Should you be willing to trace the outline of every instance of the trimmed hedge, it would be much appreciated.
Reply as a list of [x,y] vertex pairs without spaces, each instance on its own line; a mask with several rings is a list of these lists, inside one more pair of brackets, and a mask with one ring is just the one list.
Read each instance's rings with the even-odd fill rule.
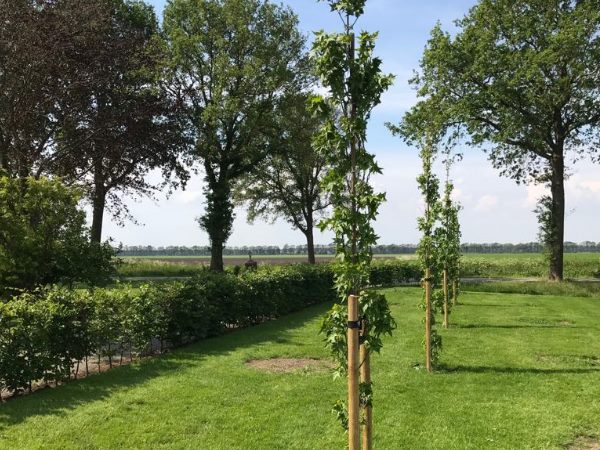
[[331,271],[323,267],[296,266],[278,268],[239,275],[203,273],[186,282],[135,288],[128,286],[110,289],[84,290],[70,290],[58,287],[22,295],[0,305],[0,389],[17,393],[32,389],[32,383],[64,381],[72,377],[73,367],[82,361],[94,357],[108,359],[109,363],[125,354],[140,355],[151,353],[153,344],[160,343],[158,352],[167,346],[176,346],[221,334],[228,329],[244,327],[272,319],[320,302],[331,301],[335,298]]
[[[279,317],[318,303],[335,301],[336,296],[331,265],[295,265],[290,266],[265,267],[255,271],[247,271],[236,275],[232,273],[218,274],[205,271],[187,281],[134,287],[126,284],[112,289],[72,290],[56,287],[25,294],[0,304],[0,389],[16,393],[31,390],[33,383],[66,381],[73,376],[73,369],[83,361],[88,364],[90,359],[99,364],[102,359],[111,365],[116,358],[149,354],[221,334],[230,329],[246,327]],[[372,285],[387,285],[419,278],[418,268],[390,262],[373,265]]]

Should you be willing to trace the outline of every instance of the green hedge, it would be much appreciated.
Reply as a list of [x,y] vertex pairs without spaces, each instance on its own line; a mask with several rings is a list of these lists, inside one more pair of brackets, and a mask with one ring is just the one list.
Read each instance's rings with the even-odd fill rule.
[[203,273],[184,283],[137,287],[126,286],[91,291],[54,288],[22,295],[0,305],[0,389],[18,393],[31,389],[33,382],[54,382],[68,380],[76,363],[93,357],[107,359],[110,363],[124,353],[135,355],[146,354],[152,352],[152,343],[170,346],[180,345],[223,333],[227,329],[244,327],[278,317],[316,303],[334,300],[332,272],[324,267],[295,266],[278,268],[239,275]]
[[[206,271],[186,281],[133,287],[129,285],[93,290],[71,290],[56,287],[22,295],[0,304],[0,389],[18,393],[31,389],[33,383],[64,381],[72,377],[73,367],[83,361],[97,363],[103,360],[111,365],[115,358],[148,354],[221,334],[230,329],[246,327],[279,317],[317,303],[334,301],[336,296],[331,265],[294,265],[286,266],[264,267],[252,272],[216,274]],[[387,285],[419,278],[416,266],[387,263],[373,264],[372,285]]]

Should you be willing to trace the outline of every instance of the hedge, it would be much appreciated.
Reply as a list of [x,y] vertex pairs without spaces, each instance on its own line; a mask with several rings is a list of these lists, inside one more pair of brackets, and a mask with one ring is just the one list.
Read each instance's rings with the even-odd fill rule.
[[[246,327],[285,315],[317,303],[333,301],[336,296],[331,265],[296,265],[262,268],[254,272],[216,274],[205,271],[187,281],[134,287],[129,285],[93,290],[72,290],[56,287],[22,295],[0,304],[0,390],[18,393],[32,389],[33,384],[65,381],[77,374],[80,364],[107,362],[111,367],[115,358],[123,359],[123,355],[134,356],[146,355],[221,334],[231,329]],[[389,262],[374,264],[371,283],[378,285],[391,284],[418,278],[418,268]]]

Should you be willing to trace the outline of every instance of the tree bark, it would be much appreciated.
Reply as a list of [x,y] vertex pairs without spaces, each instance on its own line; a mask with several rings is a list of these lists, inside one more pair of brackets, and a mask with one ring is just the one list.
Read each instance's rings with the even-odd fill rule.
[[312,217],[307,219],[307,226],[305,234],[307,242],[308,260],[309,264],[315,264],[316,262],[314,243],[314,234],[313,221]]
[[94,178],[94,188],[92,198],[92,206],[93,210],[92,214],[91,241],[95,243],[100,243],[102,238],[102,232],[104,212],[106,204],[106,191],[102,160],[101,158],[97,158],[94,162],[93,174]]
[[217,272],[223,272],[224,270],[223,254],[223,250],[224,242],[217,242],[218,238],[213,239],[211,236],[211,255],[210,270]]
[[564,158],[562,152],[554,155],[551,162],[552,170],[551,188],[552,200],[552,237],[550,247],[550,279],[556,281],[562,281],[564,268],[564,232],[565,210],[564,167]]

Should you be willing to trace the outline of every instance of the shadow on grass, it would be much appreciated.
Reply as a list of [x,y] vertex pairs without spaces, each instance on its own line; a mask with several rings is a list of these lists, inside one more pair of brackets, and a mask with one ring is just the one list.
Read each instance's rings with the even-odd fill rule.
[[439,365],[439,372],[452,373],[479,373],[483,374],[488,373],[511,374],[538,374],[542,375],[567,374],[583,374],[600,372],[600,367],[592,368],[529,368],[507,367],[472,366],[460,365],[453,366]]
[[517,308],[526,307],[541,307],[544,305],[531,304],[513,303],[515,304],[505,303],[500,304],[496,303],[475,303],[461,302],[455,306],[481,307],[501,307],[510,308],[519,307]]
[[295,342],[293,335],[294,330],[303,326],[323,314],[330,305],[320,304],[264,324],[242,329],[217,337],[204,340],[175,350],[171,353],[145,359],[139,362],[117,368],[79,380],[72,381],[63,385],[38,391],[33,394],[15,398],[0,405],[0,432],[3,428],[20,423],[34,416],[65,416],[71,411],[82,405],[107,398],[115,393],[129,389],[163,375],[195,366],[207,356],[225,355],[233,351],[253,346],[265,342],[288,343]]
[[533,324],[529,325],[523,324],[524,325],[510,324],[451,324],[451,328],[462,329],[518,329],[541,328],[583,328],[581,327],[568,326],[557,324]]

